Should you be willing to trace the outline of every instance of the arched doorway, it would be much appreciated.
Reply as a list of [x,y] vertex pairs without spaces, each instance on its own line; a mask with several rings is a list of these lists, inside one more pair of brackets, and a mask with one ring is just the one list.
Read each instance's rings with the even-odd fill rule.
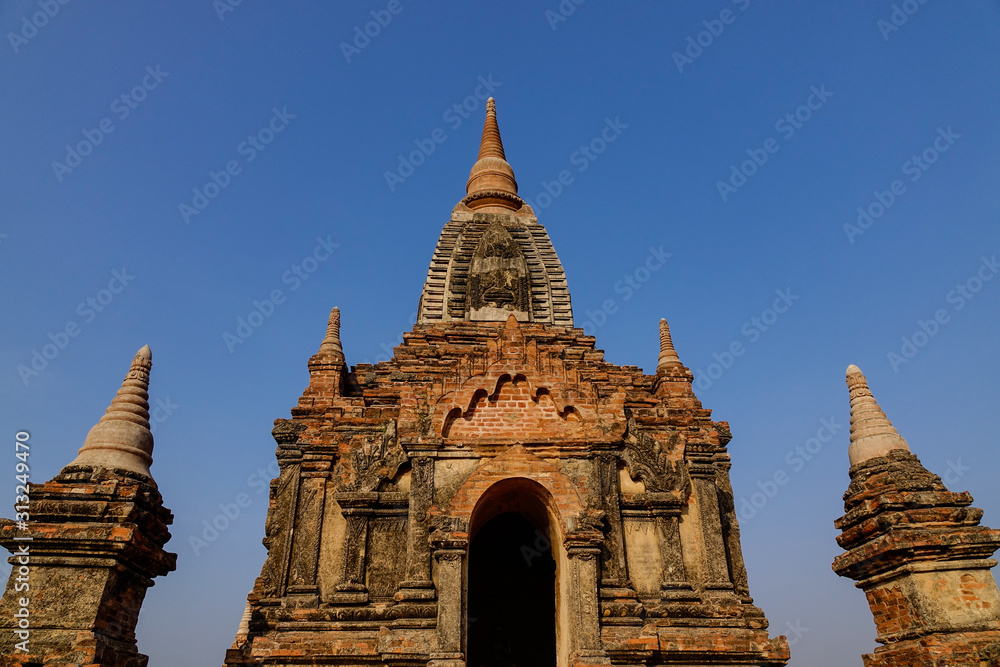
[[494,484],[480,500],[473,515],[468,556],[467,649],[467,667],[557,667],[557,623],[558,605],[557,565],[551,548],[557,532],[552,529],[547,508],[539,496],[546,492],[536,483],[526,479],[510,479]]
[[556,658],[555,613],[555,562],[552,556],[547,533],[542,533],[529,521],[517,513],[505,512],[491,519],[479,530],[469,547],[468,667],[554,667]]

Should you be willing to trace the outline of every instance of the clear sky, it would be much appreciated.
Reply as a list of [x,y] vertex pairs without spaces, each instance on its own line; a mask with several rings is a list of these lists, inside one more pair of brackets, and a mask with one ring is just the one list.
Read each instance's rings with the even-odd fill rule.
[[[340,305],[348,363],[383,359],[411,323],[434,245],[476,158],[486,93],[495,96],[506,154],[566,268],[578,327],[586,324],[611,362],[656,369],[658,318],[668,317],[681,359],[697,374],[699,398],[735,432],[730,448],[752,594],[778,633],[790,634],[793,666],[844,667],[874,647],[874,627],[863,594],[830,570],[847,477],[848,411],[844,367],[860,364],[882,406],[927,467],[974,495],[988,525],[1000,527],[997,324],[1000,302],[998,271],[1000,3],[990,0],[831,3],[743,0],[689,3],[585,2],[268,2],[68,3],[4,0],[0,7],[0,313],[0,433],[9,446],[9,474],[0,474],[0,505],[13,504],[13,438],[21,428],[31,433],[32,480],[43,482],[69,462],[112,398],[137,348],[148,343],[153,351],[151,402],[159,407],[153,473],[175,518],[169,548],[179,554],[178,569],[148,592],[137,635],[152,665],[220,665],[264,557],[263,528],[273,418],[287,416],[307,382],[307,359],[319,347],[331,306]],[[190,540],[243,492],[252,502],[197,555]],[[277,290],[282,300],[241,333],[238,325]],[[651,253],[670,254],[654,272],[643,269]]]

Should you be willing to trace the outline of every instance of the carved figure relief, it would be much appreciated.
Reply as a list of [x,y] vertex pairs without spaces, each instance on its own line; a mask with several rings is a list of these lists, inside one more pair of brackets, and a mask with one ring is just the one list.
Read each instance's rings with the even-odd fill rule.
[[373,435],[366,437],[364,442],[354,454],[355,491],[374,491],[383,480],[393,478],[401,465],[409,459],[399,444],[396,435],[396,421],[391,421],[386,424],[385,432],[380,435]]
[[527,264],[518,244],[501,224],[493,222],[486,229],[473,255],[470,265],[467,298],[467,309],[472,320],[496,321],[505,319],[512,312],[522,321],[530,319],[531,310]]
[[[669,461],[659,442],[637,427],[634,417],[628,415],[627,428],[623,438],[625,443],[624,456],[630,476],[634,479],[642,479],[647,491],[660,492],[679,489],[681,485],[681,475],[676,466]],[[680,444],[680,434],[673,434],[671,441]]]

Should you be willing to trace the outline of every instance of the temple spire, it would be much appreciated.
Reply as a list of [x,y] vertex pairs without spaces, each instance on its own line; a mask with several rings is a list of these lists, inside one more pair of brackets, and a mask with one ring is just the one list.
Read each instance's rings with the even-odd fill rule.
[[667,320],[661,318],[659,325],[660,333],[660,350],[657,368],[657,373],[662,373],[666,371],[668,367],[675,364],[682,365],[671,338],[669,327]]
[[519,209],[524,203],[517,195],[518,188],[511,165],[507,162],[498,126],[494,99],[490,97],[487,102],[487,108],[478,159],[471,170],[467,186],[467,195],[463,201],[473,210],[484,209],[490,212],[500,212]]
[[494,98],[490,97],[487,101],[486,115],[481,139],[481,143],[478,158],[494,157],[506,160],[498,125]]
[[105,414],[90,431],[76,459],[69,466],[86,466],[98,468],[127,470],[151,477],[149,467],[152,462],[153,437],[150,431],[148,395],[149,377],[152,363],[149,345],[141,348],[136,354],[127,375]]
[[846,380],[850,393],[850,435],[849,458],[852,466],[876,457],[885,456],[890,450],[902,450],[910,453],[908,443],[902,438],[876,402],[864,376],[859,368],[853,364],[847,367]]
[[345,359],[340,337],[340,308],[335,306],[332,310],[329,317],[326,335],[320,347],[320,353],[326,353],[338,357],[342,360]]

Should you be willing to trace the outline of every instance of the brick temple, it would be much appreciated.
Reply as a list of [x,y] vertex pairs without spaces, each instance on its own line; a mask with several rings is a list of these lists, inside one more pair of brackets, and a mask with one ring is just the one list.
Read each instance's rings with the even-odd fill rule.
[[662,351],[656,375],[605,362],[593,339],[575,328],[566,277],[546,231],[520,196],[500,139],[494,102],[489,100],[479,154],[462,199],[439,235],[419,305],[417,322],[389,361],[348,368],[339,338],[340,312],[333,310],[326,338],[309,363],[310,383],[291,415],[274,423],[281,473],[273,483],[265,539],[269,554],[248,601],[246,621],[225,665],[292,665],[308,657],[312,664],[428,664],[442,666],[614,664],[684,664],[783,665],[789,656],[786,641],[768,638],[766,619],[750,598],[729,479],[728,424],[713,421],[691,390],[692,375],[680,362],[662,323]]
[[[489,99],[480,149],[462,198],[438,238],[419,305],[418,320],[388,361],[349,367],[340,337],[341,313],[334,307],[317,353],[308,361],[309,384],[288,418],[273,424],[280,474],[271,483],[264,541],[267,554],[224,666],[569,667],[579,665],[660,666],[729,665],[776,667],[790,660],[786,638],[769,636],[767,620],[750,595],[730,481],[729,424],[713,420],[692,391],[692,375],[676,353],[666,321],[660,319],[656,373],[607,363],[594,338],[575,327],[567,279],[545,229],[521,197],[501,142],[493,99]],[[175,556],[165,551],[170,520],[149,469],[152,451],[147,398],[151,352],[143,347],[107,413],[89,434],[80,455],[51,482],[31,486],[32,522],[0,521],[0,542],[14,553],[31,536],[34,619],[30,654],[17,651],[19,594],[14,570],[0,606],[0,664],[21,667],[145,667],[133,633],[145,590],[174,567]],[[851,366],[851,486],[846,496],[836,573],[855,579],[869,598],[882,646],[864,659],[867,666],[995,665],[1000,651],[1000,597],[991,572],[1000,532],[983,527],[967,493],[952,493],[920,465],[875,402],[860,371]]]

